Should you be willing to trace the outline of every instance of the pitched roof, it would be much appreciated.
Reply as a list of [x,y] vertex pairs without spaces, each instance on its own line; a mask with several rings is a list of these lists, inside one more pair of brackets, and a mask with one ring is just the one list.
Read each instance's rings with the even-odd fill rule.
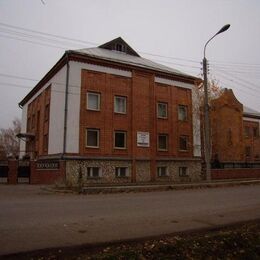
[[[99,46],[94,48],[86,48],[73,51],[74,52],[101,59],[111,61],[127,64],[135,66],[142,68],[150,69],[158,71],[186,77],[191,77],[189,78],[197,79],[197,78],[185,73],[167,66],[154,62],[148,59],[142,57],[133,49],[120,37]],[[116,51],[116,44],[123,45],[123,51]]]
[[[20,101],[19,106],[23,106],[33,95],[37,93],[42,86],[48,82],[54,73],[55,73],[64,65],[65,65],[69,56],[75,54],[79,54],[88,57],[95,58],[107,61],[115,62],[123,64],[164,73],[171,74],[177,76],[188,78],[192,80],[198,80],[199,78],[195,77],[172,68],[152,61],[148,59],[142,57],[133,49],[120,37],[103,44],[98,47],[92,48],[88,48],[76,50],[67,50],[61,58],[51,69],[25,97]],[[121,45],[122,48],[119,52],[117,49],[118,45]]]
[[260,118],[260,112],[259,112],[248,107],[244,106],[243,108],[243,112],[244,116],[254,117],[256,118]]

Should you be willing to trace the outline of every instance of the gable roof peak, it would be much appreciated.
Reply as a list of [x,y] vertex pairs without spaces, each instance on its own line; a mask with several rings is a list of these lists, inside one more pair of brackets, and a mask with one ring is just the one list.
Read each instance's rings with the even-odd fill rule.
[[140,55],[126,42],[120,37],[118,37],[114,39],[99,46],[97,47],[100,48],[107,49],[109,50],[116,51],[128,54],[134,56],[140,57]]

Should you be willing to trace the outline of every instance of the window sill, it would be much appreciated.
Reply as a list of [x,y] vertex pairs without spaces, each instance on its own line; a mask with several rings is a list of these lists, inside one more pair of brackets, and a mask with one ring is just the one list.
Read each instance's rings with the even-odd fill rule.
[[87,177],[87,179],[91,179],[91,180],[95,179],[95,180],[103,178],[100,176],[96,177]]
[[129,176],[115,176],[115,178],[123,179],[127,179],[131,177]]
[[124,112],[118,112],[114,111],[114,114],[121,115],[126,115],[128,113]]
[[101,110],[100,109],[96,110],[97,109],[90,109],[88,108],[85,110],[95,112],[100,112]]
[[169,118],[167,117],[161,117],[157,116],[157,119],[161,119],[166,120]]
[[85,148],[90,149],[88,148],[93,149],[99,149],[101,147],[97,146],[98,147],[94,146],[85,146]]

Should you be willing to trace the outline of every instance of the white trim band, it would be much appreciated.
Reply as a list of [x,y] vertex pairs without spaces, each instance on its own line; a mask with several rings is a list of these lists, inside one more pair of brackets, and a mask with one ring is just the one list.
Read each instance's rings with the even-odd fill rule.
[[182,82],[168,79],[159,77],[155,77],[155,82],[158,83],[164,84],[172,86],[180,87],[182,88],[193,89],[191,88],[195,85],[191,84]]
[[100,72],[111,74],[127,77],[131,78],[132,76],[132,72],[130,71],[128,71],[116,69],[109,67],[97,65],[89,64],[84,64],[82,67],[82,69],[85,69]]

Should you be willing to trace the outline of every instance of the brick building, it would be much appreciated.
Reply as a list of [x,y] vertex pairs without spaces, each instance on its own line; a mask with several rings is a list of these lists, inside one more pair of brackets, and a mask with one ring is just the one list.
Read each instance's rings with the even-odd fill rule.
[[212,161],[217,160],[222,163],[235,162],[260,162],[260,140],[259,136],[260,118],[260,113],[244,106],[236,99],[231,89],[225,89],[222,95],[218,98],[212,101],[211,106],[211,125],[212,147]]
[[199,180],[201,176],[201,161],[199,123],[192,114],[192,90],[198,79],[189,75],[143,58],[126,43],[121,37],[95,48],[83,49],[75,51],[67,51],[53,67],[19,104],[23,108],[22,123],[22,131],[20,135],[27,141],[21,143],[21,157],[25,155],[36,161],[36,168],[42,171],[40,176],[44,176],[44,170],[49,170],[53,166],[58,168],[61,161],[67,183],[74,185],[81,179],[86,183],[146,182],[151,181],[169,180],[178,182]]

